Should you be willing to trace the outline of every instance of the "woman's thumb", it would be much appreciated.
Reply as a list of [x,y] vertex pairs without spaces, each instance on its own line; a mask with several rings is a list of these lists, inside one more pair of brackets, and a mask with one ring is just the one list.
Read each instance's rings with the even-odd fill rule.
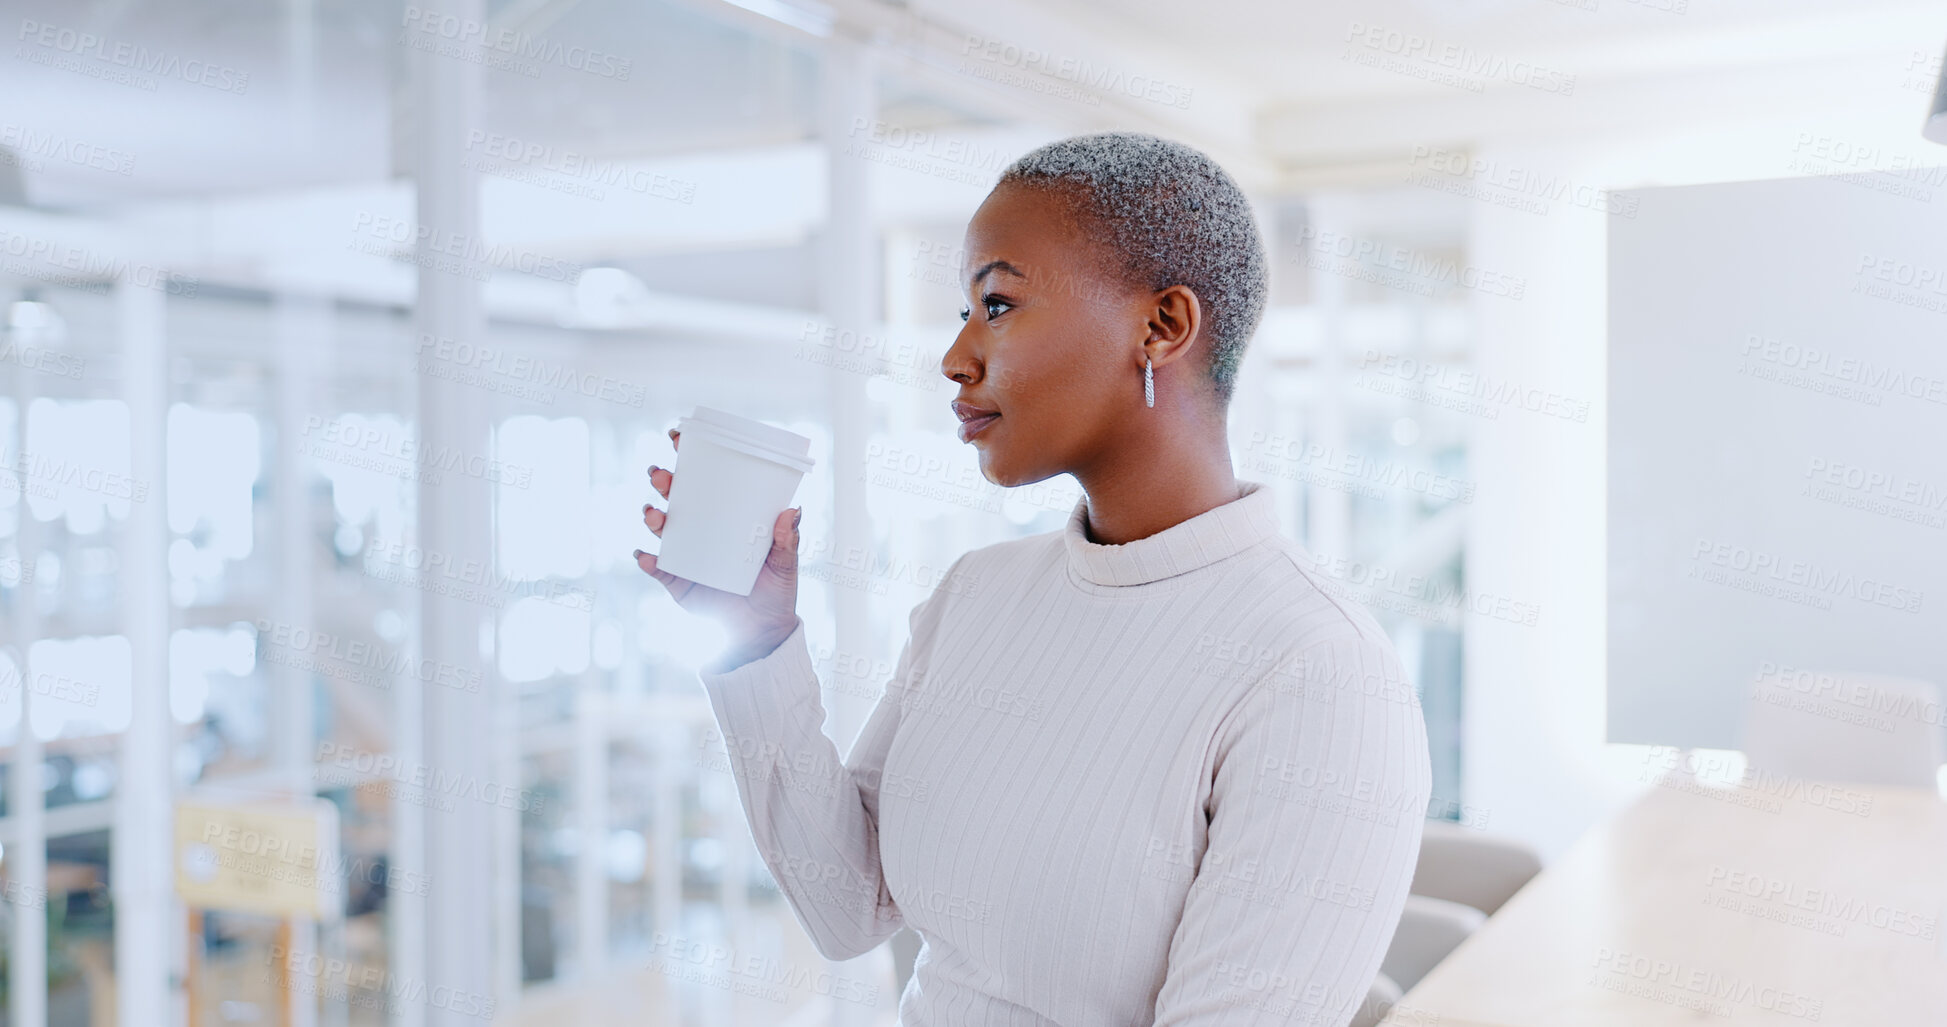
[[784,569],[795,570],[796,558],[800,540],[800,534],[798,527],[802,513],[802,508],[792,508],[781,512],[774,526],[772,555],[776,556],[781,553],[787,556]]

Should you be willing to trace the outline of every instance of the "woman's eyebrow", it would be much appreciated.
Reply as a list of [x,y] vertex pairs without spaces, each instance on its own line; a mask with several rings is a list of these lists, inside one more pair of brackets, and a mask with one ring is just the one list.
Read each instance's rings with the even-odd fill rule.
[[977,286],[991,271],[1003,271],[1013,275],[1025,281],[1028,277],[1024,272],[1005,260],[994,260],[982,265],[970,278],[970,286]]

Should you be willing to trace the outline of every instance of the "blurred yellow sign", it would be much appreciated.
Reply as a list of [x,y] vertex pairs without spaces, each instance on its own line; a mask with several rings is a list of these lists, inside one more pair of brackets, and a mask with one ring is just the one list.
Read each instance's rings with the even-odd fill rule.
[[342,912],[344,887],[337,847],[338,829],[336,806],[324,799],[237,803],[178,801],[175,810],[176,890],[187,906],[283,917],[300,916],[331,920]]

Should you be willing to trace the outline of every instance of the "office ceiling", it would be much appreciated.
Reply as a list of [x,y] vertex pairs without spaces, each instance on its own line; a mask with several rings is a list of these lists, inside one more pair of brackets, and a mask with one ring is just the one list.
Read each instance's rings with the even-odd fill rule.
[[[409,54],[398,0],[323,0],[317,4],[211,0],[70,4],[57,0],[21,0],[10,34],[25,33],[0,59],[0,94],[10,99],[0,120],[0,146],[24,130],[65,133],[86,144],[126,153],[131,172],[117,176],[47,161],[36,203],[86,205],[144,198],[377,181],[392,175],[393,123]],[[485,70],[485,121],[490,132],[591,157],[645,156],[800,139],[810,134],[815,63],[807,43],[740,28],[693,6],[632,0],[535,3],[493,0],[497,28],[523,34],[545,58]],[[157,67],[218,65],[243,87],[229,91],[161,74],[145,75],[153,87],[123,84],[43,62],[75,57],[69,32],[90,34],[113,46],[141,47]],[[596,72],[572,66],[587,50],[610,56]],[[54,27],[53,44],[40,44],[27,22]],[[94,73],[123,70],[92,55],[82,63]]]
[[[1893,81],[1913,55],[1937,54],[1947,35],[1947,5],[1929,0],[1203,0],[1192,6],[1176,0],[990,0],[976,8],[945,0],[829,0],[841,23],[865,25],[890,54],[931,50],[930,60],[884,58],[883,112],[904,126],[1040,119],[1057,129],[1124,125],[1170,131],[1204,144],[1228,161],[1311,162],[1377,143],[1324,118],[1420,108],[1471,113],[1540,102],[1541,92],[1512,84],[1513,70],[1486,75],[1474,93],[1427,80],[1425,59],[1408,73],[1349,58],[1390,56],[1406,44],[1504,68],[1535,66],[1574,77],[1578,97],[1613,81],[1681,78],[1716,71],[1869,61]],[[29,177],[30,196],[38,205],[93,207],[149,198],[378,181],[393,174],[394,115],[409,50],[401,44],[403,0],[96,0],[16,0],[13,48],[0,59],[0,146],[26,132],[63,133],[128,157],[127,175],[43,160]],[[627,80],[568,67],[566,58],[485,72],[490,131],[595,156],[649,156],[807,139],[817,131],[817,38],[721,0],[488,0],[494,25],[552,45],[588,47],[628,62]],[[146,89],[47,64],[71,56],[27,31],[33,21],[185,62],[201,61],[249,75],[249,86],[236,94],[161,75]],[[1110,95],[1106,104],[1065,102],[993,79],[1018,70],[1022,47],[1045,54],[1044,66],[1155,80],[1196,98],[1186,109]],[[813,0],[748,0],[752,7]]]
[[[1593,79],[1829,58],[1884,49],[1888,29],[1917,28],[1910,45],[1937,55],[1947,40],[1947,7],[1908,0],[1331,0],[1327,2],[1265,2],[1261,0],[1200,0],[1193,9],[1177,0],[1119,0],[1109,5],[1081,0],[1055,0],[1062,16],[1099,25],[1103,31],[1169,40],[1163,48],[1250,83],[1270,105],[1302,105],[1391,94],[1438,94],[1446,87],[1410,76],[1380,73],[1344,59],[1347,52],[1394,52],[1384,34],[1419,37],[1431,51],[1452,47],[1474,58],[1506,57]],[[1364,45],[1374,31],[1382,34],[1379,47]]]

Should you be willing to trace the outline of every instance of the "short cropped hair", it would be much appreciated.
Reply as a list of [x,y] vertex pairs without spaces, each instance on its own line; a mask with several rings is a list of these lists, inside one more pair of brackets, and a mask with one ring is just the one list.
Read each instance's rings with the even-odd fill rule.
[[1204,311],[1206,340],[1211,344],[1209,375],[1221,404],[1229,402],[1246,345],[1260,322],[1268,290],[1267,258],[1249,202],[1236,182],[1209,156],[1184,144],[1142,133],[1114,132],[1071,137],[1036,148],[1007,166],[997,183],[1066,187],[1086,225],[1101,229],[1125,276],[1152,290],[1182,284],[1196,294]]

